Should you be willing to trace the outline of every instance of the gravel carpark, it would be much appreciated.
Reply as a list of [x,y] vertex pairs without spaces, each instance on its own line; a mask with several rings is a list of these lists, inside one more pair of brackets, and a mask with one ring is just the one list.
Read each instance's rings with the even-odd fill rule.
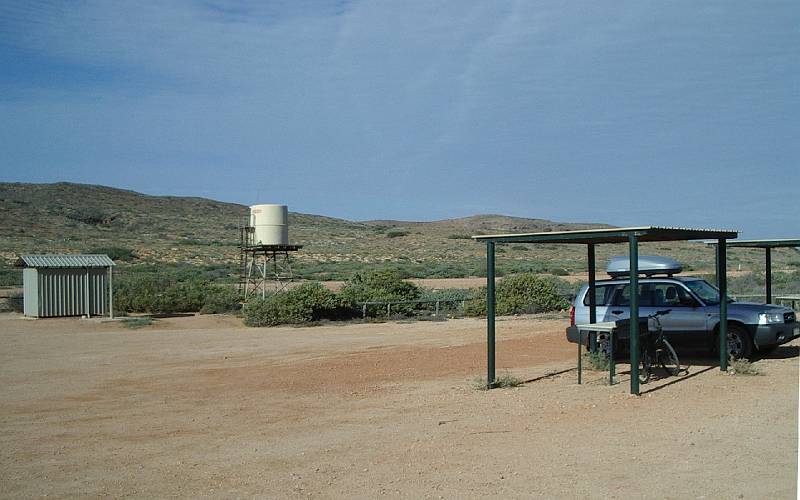
[[797,498],[798,457],[798,339],[753,362],[760,376],[721,374],[711,358],[692,358],[688,376],[658,379],[643,386],[639,397],[629,395],[627,365],[619,365],[620,384],[607,386],[602,372],[588,372],[586,384],[577,386],[575,349],[563,339],[567,319],[548,315],[498,319],[498,373],[514,375],[525,383],[509,389],[478,390],[477,378],[485,375],[485,319],[323,325],[303,328],[245,328],[236,317],[194,316],[161,319],[148,326],[131,330],[119,322],[73,319],[28,320],[14,314],[1,314],[0,325],[0,495],[5,498],[66,497],[377,498]]

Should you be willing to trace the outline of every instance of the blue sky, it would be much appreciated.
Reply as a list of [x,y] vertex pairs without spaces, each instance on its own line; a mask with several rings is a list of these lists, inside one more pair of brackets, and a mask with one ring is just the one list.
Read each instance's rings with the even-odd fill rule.
[[800,3],[793,1],[410,1],[105,1],[53,2],[0,0],[0,180],[27,182],[67,181],[102,184],[154,194],[191,195],[242,203],[287,203],[291,210],[359,220],[374,219],[431,220],[485,213],[623,225],[659,225],[740,229],[744,238],[800,236],[800,211],[797,204],[800,175]]

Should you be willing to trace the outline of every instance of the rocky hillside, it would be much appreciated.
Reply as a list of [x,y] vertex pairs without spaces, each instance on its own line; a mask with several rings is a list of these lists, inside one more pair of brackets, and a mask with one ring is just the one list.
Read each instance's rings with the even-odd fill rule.
[[[0,255],[7,263],[23,252],[86,252],[97,248],[122,247],[131,249],[137,260],[143,262],[185,262],[205,264],[235,259],[239,235],[238,228],[247,217],[248,208],[242,205],[190,197],[152,196],[110,187],[66,183],[48,184],[2,183],[0,187]],[[305,247],[297,258],[319,262],[375,262],[399,260],[426,260],[457,259],[482,254],[483,248],[468,239],[471,235],[501,232],[561,230],[599,225],[558,223],[545,220],[488,215],[430,222],[376,221],[359,222],[292,212],[290,216],[290,240]]]
[[[104,252],[112,249],[123,258],[122,265],[151,264],[180,264],[224,268],[235,274],[238,261],[239,227],[248,216],[248,208],[242,205],[191,197],[151,196],[115,188],[67,183],[45,184],[0,183],[0,268],[8,268],[20,253]],[[293,212],[290,216],[290,241],[304,246],[294,259],[304,276],[319,279],[340,279],[359,269],[391,266],[400,267],[411,277],[449,277],[481,275],[486,248],[469,237],[478,234],[553,231],[610,226],[592,223],[566,223],[498,215],[477,215],[463,218],[426,222],[379,220],[358,222]],[[585,248],[579,245],[507,245],[498,248],[498,266],[509,271],[532,269],[558,274],[585,270]],[[649,244],[641,253],[657,253],[678,258],[690,269],[713,269],[713,250],[699,243]],[[762,253],[746,251],[731,252],[729,263],[733,266],[744,264],[761,270]],[[628,252],[625,246],[602,245],[598,249],[598,262],[602,263],[610,255]],[[773,259],[778,267],[796,260],[796,252],[785,255],[777,251]]]

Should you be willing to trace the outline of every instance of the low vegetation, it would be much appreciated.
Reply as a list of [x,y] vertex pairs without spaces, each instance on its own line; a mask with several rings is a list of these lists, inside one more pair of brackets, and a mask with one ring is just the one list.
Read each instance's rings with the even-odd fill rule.
[[136,318],[125,318],[119,321],[125,328],[136,329],[151,325],[156,321],[150,317],[138,317]]
[[132,262],[136,257],[136,255],[132,249],[118,246],[113,246],[109,247],[97,247],[89,249],[86,253],[93,254],[104,254],[116,262]]
[[287,291],[271,294],[265,298],[253,298],[246,303],[242,310],[245,324],[253,327],[268,326],[274,326],[284,324],[299,324],[310,323],[322,320],[346,319],[354,316],[355,312],[351,304],[338,295],[328,290],[318,283],[309,283]]
[[588,352],[583,354],[583,365],[587,370],[596,371],[608,371],[610,366],[609,358],[606,353],[598,351],[599,352]]
[[163,314],[186,312],[205,312],[210,313],[236,311],[239,305],[239,298],[233,289],[227,289],[213,285],[208,281],[197,278],[180,279],[172,275],[149,274],[144,274],[120,277],[114,281],[114,307],[116,312],[125,312]]
[[486,390],[496,388],[510,388],[520,386],[524,381],[508,372],[499,375],[495,378],[494,383],[489,386],[486,379],[481,378],[477,379],[473,382],[473,387],[477,390]]
[[[507,315],[555,311],[568,307],[567,301],[559,291],[559,285],[555,278],[545,277],[530,273],[524,273],[507,277],[498,283],[496,287],[496,303],[495,310],[497,315]],[[466,304],[466,314],[472,316],[483,316],[487,315],[486,298],[486,287],[481,287]]]
[[728,373],[735,375],[742,375],[751,376],[760,375],[761,373],[758,367],[746,359],[737,359],[729,361]]

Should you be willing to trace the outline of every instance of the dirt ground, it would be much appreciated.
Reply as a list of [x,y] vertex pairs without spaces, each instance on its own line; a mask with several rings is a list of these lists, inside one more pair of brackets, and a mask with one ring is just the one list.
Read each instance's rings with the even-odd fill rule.
[[659,379],[642,386],[643,396],[630,396],[627,365],[620,365],[620,384],[605,385],[603,372],[589,372],[584,385],[577,385],[575,347],[564,340],[565,318],[542,317],[502,318],[497,323],[498,374],[509,372],[525,381],[520,387],[477,391],[475,379],[485,375],[485,320],[469,319],[434,322],[328,325],[306,328],[244,328],[237,319],[220,315],[164,319],[136,331],[115,322],[73,319],[28,320],[7,314],[0,317],[0,496],[6,498],[64,497],[379,498],[796,498],[798,461],[798,340],[755,362],[762,375],[750,377],[721,374],[710,359],[693,359],[688,376]]

